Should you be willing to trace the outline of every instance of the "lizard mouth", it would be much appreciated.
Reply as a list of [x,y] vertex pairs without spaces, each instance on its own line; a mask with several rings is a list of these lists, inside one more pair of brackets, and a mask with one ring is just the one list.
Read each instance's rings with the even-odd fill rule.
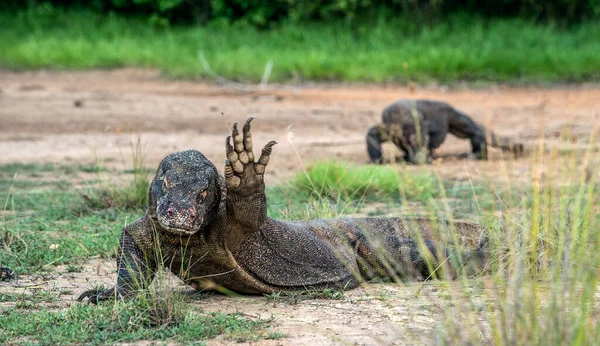
[[161,230],[163,230],[169,233],[176,235],[192,235],[196,233],[199,229],[199,227],[196,227],[192,226],[189,228],[183,228],[166,225],[161,218],[157,218],[158,223],[160,226]]

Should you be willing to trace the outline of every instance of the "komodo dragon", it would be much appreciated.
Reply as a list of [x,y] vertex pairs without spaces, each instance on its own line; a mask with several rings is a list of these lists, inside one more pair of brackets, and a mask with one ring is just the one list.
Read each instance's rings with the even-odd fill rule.
[[[474,121],[468,116],[444,102],[427,100],[400,100],[385,108],[382,113],[382,123],[369,129],[366,137],[368,154],[372,162],[382,162],[382,152],[381,143],[391,140],[404,154],[404,160],[411,163],[423,163],[425,156],[420,148],[427,148],[430,159],[434,157],[433,151],[439,147],[445,139],[448,132],[460,138],[469,138],[472,146],[472,155],[476,158],[486,158],[487,145],[485,128]],[[512,151],[517,157],[523,153],[523,145],[505,137],[498,137],[495,133],[490,132],[491,145],[506,151]]]
[[[399,218],[368,218],[297,221],[280,221],[267,216],[267,201],[265,193],[264,174],[275,142],[271,141],[262,149],[262,153],[256,162],[253,152],[249,117],[240,136],[236,123],[226,141],[226,159],[224,177],[219,175],[214,165],[197,150],[189,150],[171,154],[162,160],[149,189],[149,206],[144,216],[125,227],[121,235],[117,259],[118,277],[116,286],[104,292],[89,290],[80,295],[79,300],[87,299],[93,303],[113,297],[131,296],[135,290],[145,289],[151,281],[159,264],[164,265],[185,282],[197,289],[209,288],[230,290],[242,293],[255,294],[307,288],[332,288],[347,289],[356,287],[363,281],[378,277],[397,279],[417,278],[426,279],[441,262],[433,238],[435,225],[427,220],[415,219],[415,224]],[[467,223],[454,223],[455,228],[470,233],[481,231],[481,227]],[[474,260],[484,257],[484,251],[475,246],[473,251],[461,253]],[[451,268],[445,272],[453,276],[457,273]]]

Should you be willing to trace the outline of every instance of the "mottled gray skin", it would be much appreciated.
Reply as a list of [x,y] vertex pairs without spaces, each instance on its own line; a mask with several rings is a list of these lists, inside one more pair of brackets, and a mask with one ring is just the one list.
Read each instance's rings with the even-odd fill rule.
[[[382,162],[382,156],[381,143],[391,141],[403,152],[405,161],[412,163],[422,163],[425,157],[422,148],[427,148],[429,158],[433,158],[434,152],[445,140],[447,133],[451,133],[459,138],[469,139],[472,147],[472,157],[481,159],[486,158],[487,147],[486,134],[486,129],[466,115],[444,102],[427,100],[399,100],[384,109],[382,115],[382,123],[369,129],[366,136],[367,146],[367,151],[372,162]],[[494,147],[519,155],[523,154],[523,144],[513,142],[510,138],[496,136],[493,132],[489,132],[490,144]]]
[[[308,288],[352,288],[369,279],[380,277],[402,280],[410,278],[426,279],[431,273],[424,257],[428,255],[434,268],[440,263],[436,258],[450,254],[447,250],[436,249],[433,239],[435,223],[425,220],[405,220],[397,218],[372,218],[296,221],[282,221],[268,217],[263,176],[275,141],[265,146],[259,159],[255,163],[250,130],[250,119],[245,123],[242,136],[234,123],[232,134],[234,144],[227,138],[225,176],[220,176],[214,165],[198,151],[189,150],[168,155],[160,164],[149,190],[149,205],[145,215],[123,229],[117,261],[118,275],[116,287],[104,292],[86,291],[79,298],[95,302],[113,297],[130,296],[134,291],[148,287],[160,263],[194,288],[225,290],[254,294]],[[470,233],[483,231],[479,226],[456,222],[455,227],[462,232]],[[480,259],[482,251],[477,250],[466,257]],[[456,271],[449,267],[447,274],[453,277]],[[417,245],[421,238],[423,246]]]

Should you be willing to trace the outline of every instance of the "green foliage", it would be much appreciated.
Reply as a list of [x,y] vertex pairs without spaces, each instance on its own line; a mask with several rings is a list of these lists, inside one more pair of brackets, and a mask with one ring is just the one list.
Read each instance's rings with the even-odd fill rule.
[[447,0],[272,0],[215,0],[197,1],[175,0],[94,0],[83,4],[79,1],[71,0],[34,0],[26,1],[10,0],[4,2],[3,7],[10,9],[43,7],[46,11],[55,7],[86,8],[101,12],[111,12],[129,15],[143,16],[153,25],[165,27],[172,23],[206,23],[210,21],[223,21],[228,22],[239,21],[261,27],[267,27],[286,21],[328,21],[342,19],[349,23],[367,23],[377,18],[390,18],[400,15],[408,15],[429,21],[435,21],[454,13],[461,12],[492,17],[520,16],[524,18],[556,22],[570,23],[600,17],[600,4],[595,0],[565,0],[555,1],[533,0],[467,1]]
[[146,179],[134,179],[132,183],[123,187],[118,187],[113,185],[109,185],[105,187],[90,186],[87,190],[81,193],[81,197],[85,200],[86,204],[90,209],[94,210],[114,208],[139,211],[147,206],[149,183]]
[[[10,266],[18,273],[44,271],[57,264],[69,264],[67,270],[74,272],[80,270],[80,260],[95,255],[111,257],[115,255],[119,235],[124,225],[141,216],[147,204],[148,187],[147,170],[142,168],[141,147],[134,154],[133,180],[122,187],[104,183],[99,176],[97,181],[86,182],[88,188],[84,191],[73,189],[68,181],[61,180],[56,183],[56,178],[76,179],[76,173],[81,171],[99,173],[103,171],[98,164],[69,166],[48,164],[9,164],[0,167],[0,187],[7,187],[0,192],[1,209],[4,213],[0,215],[0,265]],[[20,180],[23,178],[41,180],[42,184],[36,184],[37,180]]]
[[571,152],[568,157],[563,157],[555,150],[549,153],[536,152],[532,160],[532,179],[527,193],[505,196],[502,201],[504,208],[501,213],[493,216],[500,225],[491,231],[489,247],[492,258],[490,266],[490,277],[486,281],[483,297],[470,294],[470,288],[464,280],[461,289],[454,288],[440,337],[447,344],[476,344],[482,342],[482,331],[488,329],[486,342],[501,345],[593,345],[597,343],[600,327],[596,321],[598,301],[597,295],[600,264],[600,218],[598,212],[600,189],[596,178],[590,181],[590,177],[598,177],[598,167],[593,146],[584,153]]
[[393,197],[397,198],[405,194],[407,198],[424,201],[438,195],[437,184],[435,178],[428,174],[419,175],[409,174],[402,175],[399,171],[399,166],[388,166],[368,165],[356,166],[351,164],[335,162],[320,162],[308,168],[305,174],[299,174],[294,182],[298,186],[318,195],[335,199],[343,198],[360,199],[367,195],[373,198]]
[[67,309],[56,311],[45,310],[31,311],[20,309],[12,309],[5,311],[2,317],[3,327],[0,331],[0,343],[13,343],[20,338],[24,343],[39,342],[46,344],[71,344],[75,343],[98,344],[130,342],[138,340],[176,340],[180,342],[198,342],[224,333],[227,338],[241,341],[278,337],[267,331],[269,320],[261,319],[247,319],[238,314],[213,313],[203,314],[194,313],[188,308],[176,319],[171,319],[165,323],[157,324],[156,316],[149,312],[147,302],[136,300],[95,306],[80,304],[73,304]]
[[89,186],[87,190],[81,194],[82,197],[90,208],[95,209],[117,208],[135,210],[142,210],[148,205],[148,192],[150,184],[148,178],[149,170],[143,164],[143,157],[140,139],[139,136],[133,150],[133,170],[130,171],[133,175],[133,181],[124,187],[117,187],[113,185],[103,186],[101,179],[98,177],[99,182],[102,187],[98,188],[96,185]]
[[503,191],[494,191],[495,196],[489,193],[488,188],[479,184],[474,185],[463,182],[445,181],[437,179],[426,166],[418,167],[416,171],[400,165],[365,165],[359,166],[342,162],[326,161],[309,165],[306,171],[298,173],[291,179],[289,183],[267,187],[268,211],[271,217],[291,220],[323,218],[332,218],[350,214],[366,214],[370,216],[377,216],[401,213],[406,216],[422,215],[424,213],[435,215],[445,218],[451,217],[460,218],[470,216],[483,210],[496,210],[502,206],[498,198],[503,195]]
[[4,293],[0,293],[0,302],[11,302],[24,303],[26,302],[34,304],[52,303],[56,303],[60,301],[58,293],[53,291],[48,291],[34,290],[31,294],[25,293],[14,293],[8,294]]
[[[126,212],[122,212],[111,209],[99,212],[80,214],[87,209],[75,191],[71,190],[62,191],[53,189],[39,193],[15,192],[13,196],[8,197],[10,207],[0,218],[0,265],[10,266],[18,273],[28,273],[46,270],[57,264],[79,264],[81,260],[93,255],[107,257],[116,255],[116,249],[119,235],[123,225],[140,216]],[[78,267],[73,266],[73,271]]]
[[[388,203],[397,203],[400,198],[400,190],[403,185],[400,181],[400,175],[395,167],[375,166],[369,166],[357,167],[349,164],[337,162],[320,162],[308,167],[306,171],[296,174],[288,184],[267,188],[268,205],[269,215],[275,218],[279,218],[295,220],[299,219],[332,218],[337,216],[359,212],[362,206],[369,201],[384,201]],[[421,191],[425,190],[432,185],[425,184]]]
[[195,78],[212,77],[204,69],[198,57],[201,50],[213,70],[219,75],[232,80],[247,82],[261,81],[267,61],[272,60],[273,66],[270,81],[332,80],[386,82],[417,82],[469,80],[502,81],[584,81],[598,79],[600,68],[600,45],[592,44],[600,35],[600,21],[566,29],[537,25],[521,20],[485,20],[464,16],[452,16],[430,25],[421,25],[403,17],[359,27],[356,31],[349,31],[344,23],[334,21],[327,24],[285,24],[275,29],[262,32],[246,25],[234,26],[209,25],[209,27],[156,29],[139,20],[115,16],[100,16],[89,12],[57,11],[47,17],[23,11],[16,14],[0,13],[3,28],[0,32],[0,66],[11,68],[47,68],[62,69],[113,68],[127,66],[151,67],[160,69],[172,77]]

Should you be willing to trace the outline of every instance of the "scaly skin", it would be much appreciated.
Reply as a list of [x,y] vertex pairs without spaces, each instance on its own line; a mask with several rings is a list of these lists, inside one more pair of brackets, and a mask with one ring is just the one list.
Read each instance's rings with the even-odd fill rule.
[[[146,289],[152,280],[158,265],[162,264],[187,283],[198,289],[225,289],[243,293],[255,294],[308,288],[354,288],[364,281],[377,277],[405,280],[411,278],[424,279],[432,275],[432,269],[436,267],[454,253],[451,249],[435,248],[435,222],[420,219],[372,218],[296,221],[282,221],[268,217],[265,191],[264,174],[275,141],[270,142],[264,147],[258,161],[254,158],[250,128],[251,117],[245,124],[241,136],[235,123],[232,131],[233,145],[229,136],[226,141],[226,160],[224,177],[219,175],[214,165],[199,152],[192,150],[170,154],[160,164],[149,190],[149,204],[146,215],[124,228],[119,245],[117,286],[104,292],[86,291],[79,298],[95,303],[109,298],[130,296],[137,290]],[[478,226],[466,223],[453,223],[457,231],[472,234],[483,230]],[[454,277],[456,273],[455,267],[442,265],[434,275]],[[464,254],[468,259],[479,260],[484,256],[480,248]]]
[[[434,156],[433,151],[441,145],[449,132],[459,138],[468,138],[471,143],[473,157],[481,159],[485,158],[487,149],[486,130],[482,125],[478,124],[465,114],[460,112],[444,102],[425,100],[399,100],[384,109],[382,115],[382,123],[369,129],[366,137],[368,154],[372,162],[382,162],[382,156],[381,143],[391,141],[403,152],[405,161],[412,163],[423,163],[425,156],[422,149],[427,148],[429,159]],[[506,137],[499,137],[493,132],[489,132],[491,146],[502,150],[511,152],[516,156],[522,155],[524,149],[523,144],[515,142],[511,139]]]

